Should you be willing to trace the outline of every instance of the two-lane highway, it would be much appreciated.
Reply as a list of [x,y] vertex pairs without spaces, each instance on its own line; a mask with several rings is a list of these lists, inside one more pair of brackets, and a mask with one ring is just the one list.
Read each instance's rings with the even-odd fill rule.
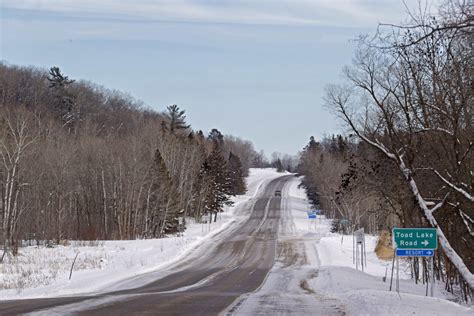
[[0,315],[12,315],[28,313],[34,313],[48,315],[59,314],[106,315],[216,315],[230,305],[240,296],[258,289],[265,279],[275,260],[281,205],[281,197],[274,196],[275,190],[282,190],[283,186],[293,176],[283,176],[269,182],[264,191],[255,198],[250,217],[242,224],[227,235],[223,234],[218,243],[209,246],[209,250],[199,257],[182,263],[170,274],[138,288],[117,291],[91,296],[6,301],[0,302]]

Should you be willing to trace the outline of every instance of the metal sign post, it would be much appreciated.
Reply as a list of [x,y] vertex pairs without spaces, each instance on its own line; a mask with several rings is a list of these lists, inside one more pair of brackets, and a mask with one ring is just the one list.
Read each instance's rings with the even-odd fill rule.
[[[434,285],[435,281],[434,270],[434,252],[437,248],[438,243],[437,232],[436,228],[393,228],[392,234],[393,240],[393,244],[396,250],[395,253],[397,263],[396,264],[397,273],[396,288],[399,293],[399,257],[431,257],[430,260],[428,276],[428,282],[431,282],[431,288],[430,295],[434,296]],[[427,287],[426,296],[428,293],[428,289]]]
[[310,221],[308,224],[308,228],[309,230],[311,225],[311,221],[313,221],[314,219],[314,225],[315,223],[314,227],[316,231],[317,225],[316,221],[317,215],[316,211],[309,211],[307,212],[308,218]]
[[[365,239],[364,228],[361,228],[353,233],[353,255],[355,250],[355,258],[353,257],[355,260],[356,269],[358,270],[359,262],[359,257],[360,259],[360,263],[362,271],[364,271],[364,265],[367,266]],[[360,247],[360,252],[359,250]]]

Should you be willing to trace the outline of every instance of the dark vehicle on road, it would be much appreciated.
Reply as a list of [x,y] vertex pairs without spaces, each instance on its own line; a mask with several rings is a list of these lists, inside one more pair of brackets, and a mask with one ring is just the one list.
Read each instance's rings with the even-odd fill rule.
[[276,197],[281,197],[282,196],[281,191],[282,190],[276,190],[274,194]]

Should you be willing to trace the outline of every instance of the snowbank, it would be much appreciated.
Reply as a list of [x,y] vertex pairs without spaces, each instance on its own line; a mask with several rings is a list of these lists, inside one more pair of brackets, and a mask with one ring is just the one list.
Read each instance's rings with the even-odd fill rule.
[[[107,289],[116,288],[115,284],[119,282],[128,286],[137,285],[144,280],[126,283],[124,281],[139,275],[163,270],[185,257],[198,248],[206,249],[203,245],[219,233],[246,219],[249,214],[249,208],[245,207],[266,185],[269,181],[282,175],[274,169],[251,169],[246,181],[247,185],[247,191],[245,195],[234,197],[234,206],[226,208],[224,213],[219,214],[217,223],[203,224],[195,223],[192,219],[188,219],[188,226],[183,236],[179,237],[173,236],[161,239],[114,241],[94,241],[90,242],[78,241],[72,242],[66,246],[58,246],[54,248],[36,247],[32,246],[20,249],[20,254],[16,257],[7,258],[6,262],[0,266],[0,300],[19,298],[48,297],[63,295],[69,295],[100,291]],[[69,280],[69,272],[74,258],[79,251],[71,280]],[[156,273],[154,277],[159,277],[160,273]]]
[[[436,284],[435,291],[435,297],[426,297],[426,285],[416,284],[410,278],[410,271],[407,263],[400,260],[400,294],[394,291],[389,291],[392,261],[379,260],[374,251],[377,241],[377,237],[365,234],[367,253],[367,266],[363,272],[356,270],[353,261],[353,241],[352,236],[344,236],[329,232],[331,221],[319,215],[317,220],[308,220],[307,210],[311,208],[303,189],[299,187],[300,180],[291,181],[287,190],[289,197],[286,205],[291,211],[291,219],[284,219],[289,222],[291,239],[304,242],[304,250],[307,261],[306,265],[291,268],[293,277],[284,276],[285,288],[280,288],[278,292],[287,293],[290,286],[288,280],[300,280],[309,286],[304,288],[314,291],[313,299],[318,304],[311,307],[313,311],[321,310],[321,314],[332,313],[324,309],[325,306],[336,306],[347,314],[352,315],[467,315],[474,315],[472,308],[453,303],[454,298],[451,294],[444,291],[442,284]],[[301,301],[309,305],[308,301],[305,296],[299,294],[296,298],[296,308],[301,308]],[[270,274],[269,281],[279,280],[275,274],[283,272],[276,271],[274,276]],[[286,299],[285,305],[291,306],[293,298]],[[304,271],[313,271],[304,279]],[[386,283],[382,278],[387,274]],[[268,286],[264,287],[267,291],[271,291]],[[281,236],[283,240],[288,237]],[[283,234],[288,233],[283,229]]]
[[318,293],[320,293],[329,298],[336,298],[341,301],[349,315],[436,315],[444,316],[445,315],[473,315],[473,310],[442,298],[425,296],[425,287],[420,285],[416,285],[410,280],[401,280],[400,285],[401,293],[388,291],[388,284],[382,282],[380,278],[346,267],[325,266],[319,269],[318,276],[310,281],[310,286]]

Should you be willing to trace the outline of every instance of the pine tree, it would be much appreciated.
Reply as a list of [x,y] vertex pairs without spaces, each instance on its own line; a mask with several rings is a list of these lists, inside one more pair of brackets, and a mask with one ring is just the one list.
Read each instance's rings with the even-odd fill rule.
[[222,133],[217,129],[213,128],[209,134],[208,139],[213,142],[214,145],[220,148],[221,148],[224,142],[224,137]]
[[177,199],[177,192],[165,163],[159,150],[156,150],[151,173],[152,173],[152,210],[150,216],[147,220],[149,224],[147,234],[154,237],[163,236],[163,234],[176,232],[178,224],[178,217],[179,213]]
[[65,126],[71,127],[78,119],[78,115],[75,111],[75,96],[68,91],[69,86],[75,81],[68,78],[68,76],[63,75],[58,67],[51,67],[49,73],[48,79],[49,83],[49,88],[53,91],[56,101],[55,108],[58,118],[62,120]]
[[306,152],[310,152],[319,150],[320,146],[320,143],[315,141],[315,140],[314,136],[311,136],[308,144],[303,150]]
[[182,130],[186,130],[190,128],[190,125],[186,124],[186,119],[185,110],[181,110],[177,105],[172,105],[167,107],[167,111],[164,115],[166,119],[166,124],[165,122],[164,127],[165,129],[170,131],[170,133],[174,134],[174,133]]
[[279,158],[274,162],[274,166],[277,170],[277,172],[284,172],[285,170],[285,169],[282,163],[280,158]]
[[238,195],[246,193],[246,187],[244,178],[244,174],[242,168],[242,164],[239,157],[230,152],[229,154],[228,163],[230,182],[230,188],[232,195]]
[[231,183],[228,169],[227,162],[220,152],[219,148],[215,146],[211,154],[207,157],[202,166],[200,176],[202,185],[207,186],[205,189],[204,210],[207,213],[215,214],[214,222],[216,221],[218,212],[222,212],[224,205],[231,205],[233,204],[229,197],[232,194],[231,189]]

